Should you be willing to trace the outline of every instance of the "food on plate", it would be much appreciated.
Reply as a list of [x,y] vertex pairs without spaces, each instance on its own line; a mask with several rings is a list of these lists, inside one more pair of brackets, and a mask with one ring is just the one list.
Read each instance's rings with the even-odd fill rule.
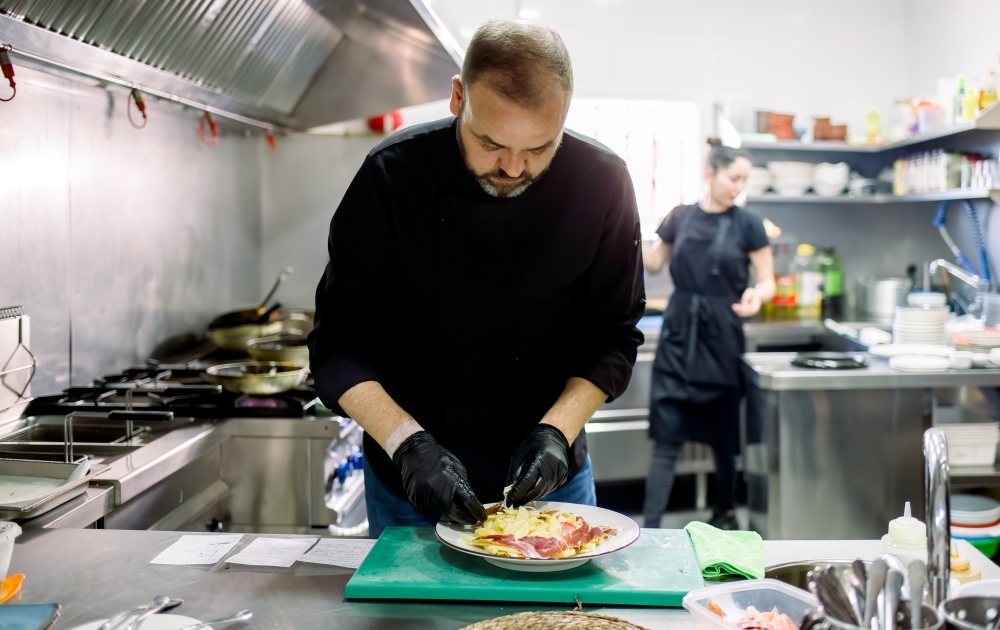
[[488,519],[475,529],[473,534],[462,534],[462,539],[473,546],[481,548],[492,555],[515,558],[566,558],[591,551],[619,532],[616,528],[589,525],[581,516],[558,510],[540,511],[534,507],[524,506],[517,508],[503,507],[499,505],[488,508]]
[[731,615],[727,616],[719,605],[711,599],[706,603],[709,611],[744,630],[798,630],[798,626],[787,614],[779,613],[776,607],[768,612],[761,612],[752,606],[748,607],[745,611],[741,611],[739,616]]

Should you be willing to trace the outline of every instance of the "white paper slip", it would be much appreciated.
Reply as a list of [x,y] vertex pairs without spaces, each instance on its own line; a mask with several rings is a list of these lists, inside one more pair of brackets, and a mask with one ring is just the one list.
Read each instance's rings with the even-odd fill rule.
[[239,543],[242,538],[243,534],[222,534],[218,535],[184,535],[176,542],[152,560],[150,564],[183,565],[216,564]]
[[235,555],[227,559],[227,562],[236,564],[262,566],[290,567],[296,561],[316,542],[317,538],[267,538],[259,537],[254,540],[245,548]]
[[303,562],[331,565],[357,569],[376,542],[375,540],[361,539],[321,539],[318,544],[300,559]]

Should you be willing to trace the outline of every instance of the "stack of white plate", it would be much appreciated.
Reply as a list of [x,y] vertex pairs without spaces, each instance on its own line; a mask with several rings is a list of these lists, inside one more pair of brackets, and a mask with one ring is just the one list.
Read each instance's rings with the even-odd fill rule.
[[772,186],[779,195],[786,196],[802,196],[813,184],[813,164],[806,162],[784,161],[771,161],[767,166],[773,177]]
[[1000,442],[1000,423],[962,423],[958,424],[943,424],[938,426],[945,434],[948,445],[949,463],[953,466],[991,466],[995,463],[997,446]]
[[773,178],[771,171],[766,168],[760,167],[752,167],[746,181],[746,191],[749,196],[758,196],[763,194],[772,184]]
[[850,174],[850,169],[847,163],[824,163],[816,164],[813,169],[813,188],[817,195],[825,197],[834,197],[843,193],[847,186]]
[[906,307],[896,306],[892,329],[894,344],[941,344],[944,340],[944,330],[945,324],[950,314],[949,307]]
[[889,367],[896,370],[910,372],[941,372],[948,371],[951,366],[951,362],[949,358],[937,356],[923,355],[899,355],[889,358]]

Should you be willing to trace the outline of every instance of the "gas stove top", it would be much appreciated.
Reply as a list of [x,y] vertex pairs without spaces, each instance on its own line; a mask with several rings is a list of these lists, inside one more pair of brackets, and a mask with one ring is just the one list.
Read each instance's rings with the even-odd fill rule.
[[264,396],[225,392],[220,386],[209,383],[202,370],[188,365],[160,365],[153,367],[137,367],[128,369],[118,374],[109,374],[95,380],[92,386],[69,388],[58,394],[37,397],[28,406],[25,415],[64,415],[76,411],[108,412],[113,411],[173,411],[175,416],[217,419],[234,417],[289,418],[332,415],[319,402],[316,393],[309,383],[284,393]]

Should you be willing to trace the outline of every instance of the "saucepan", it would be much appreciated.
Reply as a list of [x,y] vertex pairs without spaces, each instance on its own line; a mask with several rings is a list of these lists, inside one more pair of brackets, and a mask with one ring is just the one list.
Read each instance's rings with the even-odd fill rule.
[[253,359],[259,361],[271,361],[292,363],[303,366],[309,366],[309,349],[307,345],[307,337],[295,328],[279,334],[251,340],[247,344],[247,350]]
[[215,318],[209,325],[206,336],[212,344],[224,350],[245,351],[250,340],[276,334],[282,330],[280,303],[267,308],[268,303],[289,274],[293,272],[292,267],[286,267],[279,275],[271,289],[257,308],[230,312]]
[[273,361],[243,361],[209,367],[206,371],[206,377],[213,383],[221,386],[226,390],[232,392],[259,395],[267,395],[281,393],[295,388],[305,380],[308,372],[306,367],[294,363]]

